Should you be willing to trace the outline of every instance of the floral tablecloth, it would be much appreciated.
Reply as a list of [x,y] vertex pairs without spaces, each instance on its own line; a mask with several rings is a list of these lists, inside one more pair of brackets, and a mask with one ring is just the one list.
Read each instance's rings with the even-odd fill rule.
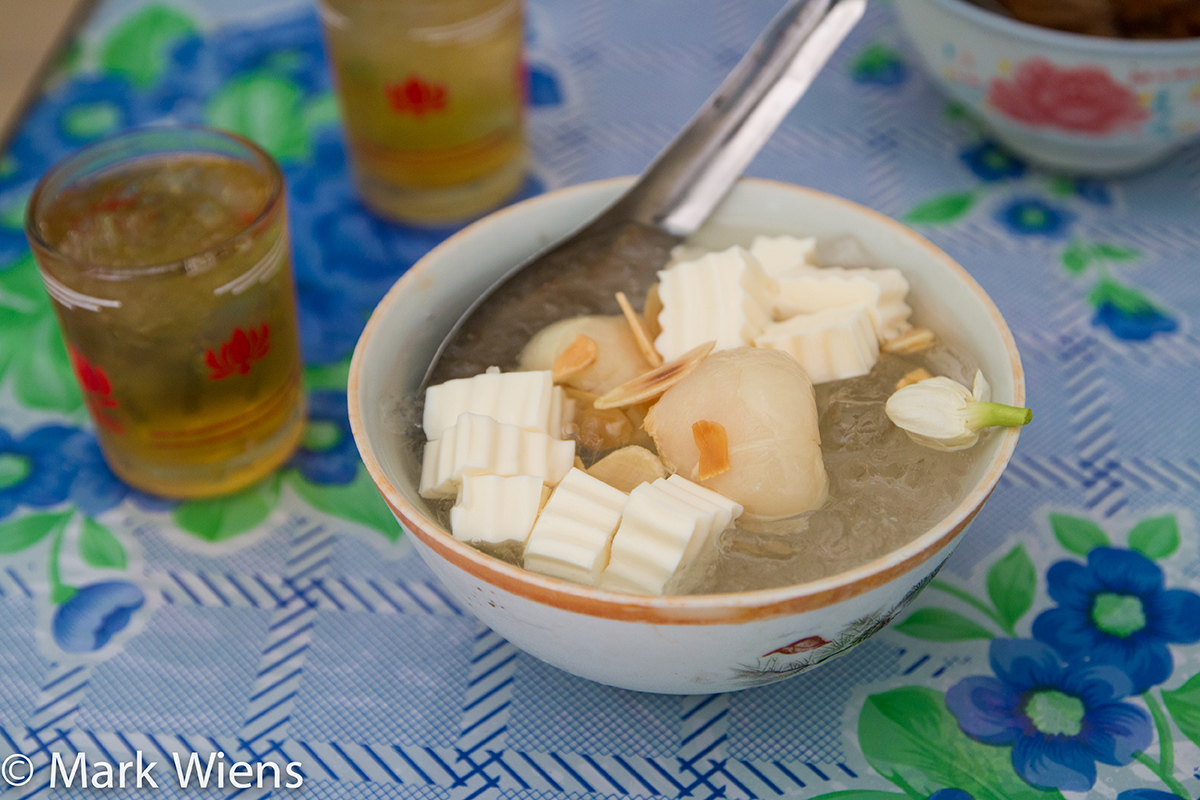
[[[1000,486],[941,575],[894,625],[837,661],[787,682],[716,697],[666,697],[619,691],[579,680],[526,656],[461,612],[418,560],[369,483],[349,435],[344,388],[349,354],[371,308],[400,273],[448,233],[393,226],[368,215],[353,199],[314,10],[292,2],[110,0],[100,5],[0,159],[0,760],[16,766],[3,797],[59,796],[49,785],[53,756],[112,762],[222,752],[229,761],[299,763],[304,785],[275,792],[316,797],[662,797],[1020,798],[1092,795],[1133,800],[1200,794],[1200,586],[1195,517],[1200,488],[1200,348],[1192,320],[1200,310],[1200,151],[1187,150],[1153,171],[1121,181],[1077,180],[1039,172],[996,146],[964,110],[948,103],[919,69],[885,2],[878,2],[749,172],[833,191],[907,221],[963,263],[994,297],[1012,325],[1024,359],[1035,418]],[[286,169],[311,411],[305,444],[279,474],[234,498],[170,504],[126,488],[104,465],[20,226],[34,180],[71,149],[117,129],[163,119],[205,122],[246,133],[267,148]],[[778,5],[757,0],[533,0],[529,16],[529,116],[536,163],[523,193],[640,170],[735,62]],[[168,783],[152,795],[193,793]]]

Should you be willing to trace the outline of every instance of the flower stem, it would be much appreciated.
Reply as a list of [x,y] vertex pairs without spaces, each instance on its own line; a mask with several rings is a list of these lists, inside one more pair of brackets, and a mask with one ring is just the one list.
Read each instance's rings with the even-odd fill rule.
[[1016,637],[1015,629],[1003,621],[996,611],[966,591],[940,580],[933,580],[930,584],[930,588],[937,589],[954,597],[973,607],[992,621],[1000,628],[1002,632],[1012,637]]
[[1027,408],[1020,408],[999,403],[969,402],[968,407],[971,427],[977,430],[984,427],[998,426],[1011,427],[1019,427],[1030,423],[1032,418],[1032,411]]
[[1142,697],[1148,708],[1155,723],[1159,741],[1160,755],[1160,762],[1164,770],[1170,773],[1174,773],[1174,761],[1173,738],[1164,710],[1150,691],[1142,693]]
[[925,795],[914,788],[900,775],[898,771],[894,771],[889,775],[884,775],[885,778],[894,784],[904,792],[907,796],[913,800],[921,800]]
[[[1159,763],[1163,775],[1173,776],[1174,770],[1174,756],[1173,737],[1165,711],[1150,691],[1145,691],[1141,696],[1151,714],[1155,724],[1159,745]],[[1173,791],[1178,792],[1174,786],[1164,778]],[[1176,782],[1177,787],[1183,788]]]
[[66,529],[72,516],[68,516],[58,523],[51,542],[49,556],[48,574],[51,602],[57,605],[65,602],[75,595],[77,588],[62,583],[60,566],[59,564],[62,545]]
[[1163,769],[1160,763],[1152,759],[1143,752],[1134,753],[1134,759],[1146,767],[1163,781],[1164,784],[1177,796],[1186,800],[1190,800],[1190,796],[1184,786],[1171,774]]

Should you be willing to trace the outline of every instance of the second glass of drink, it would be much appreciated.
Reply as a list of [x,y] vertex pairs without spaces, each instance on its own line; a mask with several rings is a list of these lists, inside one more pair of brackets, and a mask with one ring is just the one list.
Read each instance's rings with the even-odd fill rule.
[[523,29],[521,0],[319,0],[355,180],[363,200],[378,213],[400,221],[430,224],[456,222],[478,215],[497,205],[520,187],[525,174]]

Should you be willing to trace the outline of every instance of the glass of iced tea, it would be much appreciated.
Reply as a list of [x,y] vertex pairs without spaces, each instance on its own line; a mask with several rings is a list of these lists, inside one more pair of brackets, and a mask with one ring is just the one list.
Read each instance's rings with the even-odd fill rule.
[[518,189],[525,175],[523,26],[521,0],[319,0],[354,175],[362,200],[378,213],[400,221],[433,224],[463,220],[490,210]]
[[108,463],[116,474],[133,486],[168,497],[203,497],[235,491],[260,479],[285,461],[301,437],[306,417],[282,174],[267,153],[243,138],[205,128],[173,127],[131,131],[93,145],[61,161],[42,178],[29,201],[25,228],[63,332],[69,355]]

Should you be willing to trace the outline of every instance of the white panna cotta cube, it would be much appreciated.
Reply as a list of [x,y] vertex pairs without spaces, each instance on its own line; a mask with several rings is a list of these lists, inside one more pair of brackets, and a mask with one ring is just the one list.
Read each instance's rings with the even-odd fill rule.
[[540,477],[524,475],[507,477],[491,475],[468,475],[463,477],[459,490],[457,503],[450,511],[451,529],[455,539],[475,544],[503,545],[508,543],[524,544],[550,491]]
[[767,275],[773,278],[793,268],[811,266],[817,266],[816,253],[817,242],[815,238],[799,238],[787,235],[775,236],[759,236],[754,237],[750,251]]
[[544,432],[525,430],[514,425],[505,425],[487,416],[465,413],[460,415],[454,426],[444,431],[441,438],[427,443],[424,454],[420,490],[421,496],[430,499],[445,499],[457,496],[457,487],[465,475],[494,475],[504,477],[523,475],[536,476],[548,485],[556,485],[573,466],[575,441],[554,439]]
[[800,267],[785,272],[776,277],[778,289],[773,310],[777,319],[785,320],[799,314],[810,314],[833,308],[861,305],[867,307],[878,341],[886,341],[910,329],[908,319],[912,310],[904,301],[909,289],[909,284],[900,271],[895,269],[857,269]]
[[678,476],[673,476],[635,487],[626,503],[620,526],[612,542],[609,562],[600,579],[600,588],[643,594],[662,594],[671,579],[684,570],[707,548],[713,546],[713,539],[743,512],[742,506],[718,494]]
[[586,585],[595,585],[609,560],[610,543],[620,521],[628,495],[574,467],[557,486],[533,527],[524,554],[524,567],[530,571]]
[[442,438],[442,432],[455,425],[461,414],[468,413],[490,417],[500,423],[549,434],[557,438],[561,436],[563,420],[563,398],[560,394],[556,402],[552,376],[550,370],[502,373],[494,368],[470,378],[452,380],[426,389],[423,426],[427,440]]
[[679,263],[659,272],[659,295],[663,306],[658,318],[662,331],[653,344],[665,361],[674,360],[693,348],[713,340],[718,351],[749,345],[771,320],[770,316],[775,290],[774,283],[763,271],[749,251],[741,247],[734,247],[724,251],[709,253],[695,260]]
[[754,342],[757,347],[782,350],[793,356],[805,369],[814,384],[860,376],[869,373],[879,357],[879,342],[866,306],[848,306],[828,309],[810,314],[800,314],[783,322],[771,324]]

